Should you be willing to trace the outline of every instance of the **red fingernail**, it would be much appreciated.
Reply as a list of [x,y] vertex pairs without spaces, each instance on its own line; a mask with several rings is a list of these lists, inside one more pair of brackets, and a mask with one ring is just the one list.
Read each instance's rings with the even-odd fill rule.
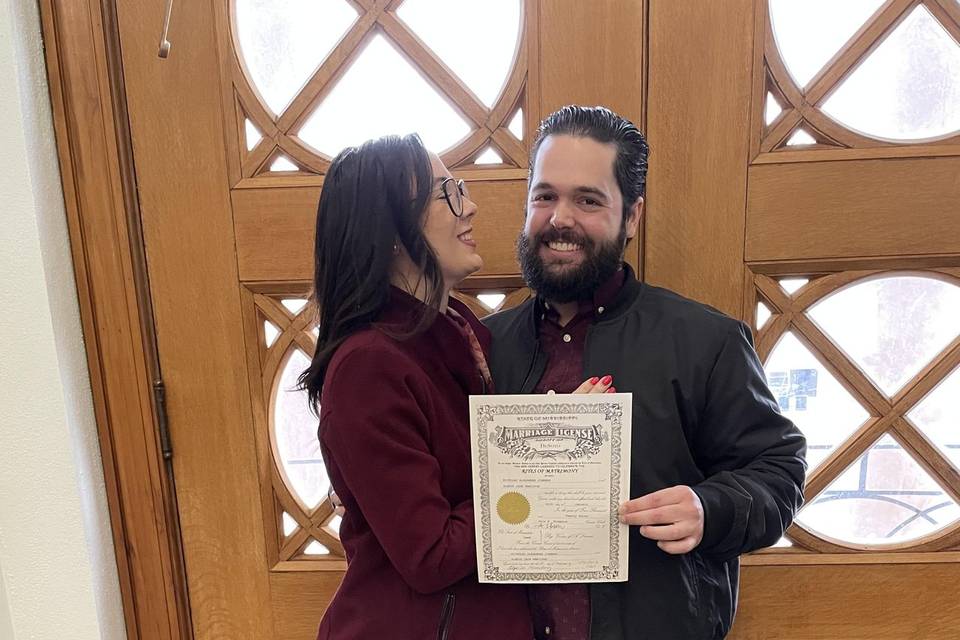
[[602,378],[600,382],[605,385],[610,384],[612,381],[612,376],[608,375],[607,375]]
[[599,378],[597,377],[593,377],[588,381],[592,384],[596,384],[599,380]]
[[607,393],[616,393],[616,388],[611,386],[606,392]]

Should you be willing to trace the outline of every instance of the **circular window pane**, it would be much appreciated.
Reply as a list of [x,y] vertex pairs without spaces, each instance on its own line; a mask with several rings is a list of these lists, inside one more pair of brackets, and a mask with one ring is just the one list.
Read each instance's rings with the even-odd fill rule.
[[320,504],[329,489],[329,481],[317,440],[317,419],[309,410],[305,391],[296,391],[298,375],[309,366],[310,361],[300,349],[295,349],[285,360],[277,385],[273,410],[273,419],[275,455],[291,493],[309,510]]
[[806,0],[802,3],[795,0],[769,0],[770,18],[776,42],[785,66],[800,88],[804,87],[867,20],[872,14],[884,4],[884,0]]
[[958,335],[960,311],[960,287],[933,278],[910,276],[894,276],[862,282],[835,292],[811,308],[808,314],[828,335],[888,396],[892,396],[925,366]]
[[439,152],[451,147],[470,133],[471,128],[463,118],[382,35],[376,35],[367,45],[306,122],[297,136],[322,154],[332,157],[347,146],[357,145],[370,138],[390,134],[419,133],[428,149]]
[[870,415],[804,345],[791,332],[787,332],[772,351],[765,365],[765,370],[768,384],[784,415],[791,419],[805,435],[808,447],[807,460],[810,471],[818,467],[834,448],[848,438]]
[[825,490],[800,511],[796,520],[811,531],[841,541],[859,544],[882,545],[906,542],[939,531],[960,519],[960,508],[894,439],[886,434]]
[[281,113],[327,56],[357,18],[357,12],[346,0],[286,0],[280,3],[273,0],[236,0],[235,5],[237,38],[241,56],[255,86],[271,111],[276,114]]
[[520,35],[521,1],[515,0],[405,0],[396,13],[423,41],[473,92],[488,108],[493,106],[506,81],[513,62]]
[[960,405],[956,402],[960,395],[960,369],[956,369],[915,407],[907,414],[907,418],[914,424],[932,441],[959,471],[960,469]]
[[960,131],[960,45],[922,4],[914,10],[839,86],[822,106],[823,111],[837,121],[868,136],[898,141],[927,139],[941,137]]

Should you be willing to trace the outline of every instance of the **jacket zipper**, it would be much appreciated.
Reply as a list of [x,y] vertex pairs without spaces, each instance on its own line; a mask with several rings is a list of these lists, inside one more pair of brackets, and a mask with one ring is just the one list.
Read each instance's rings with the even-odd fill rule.
[[443,606],[441,611],[437,636],[437,640],[448,640],[449,630],[452,620],[455,603],[455,594],[449,593],[445,595]]

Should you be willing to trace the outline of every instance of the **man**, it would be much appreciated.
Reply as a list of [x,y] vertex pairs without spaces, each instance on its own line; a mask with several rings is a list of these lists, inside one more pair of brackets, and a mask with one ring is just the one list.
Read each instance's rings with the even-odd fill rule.
[[802,503],[805,442],[797,428],[781,414],[767,387],[747,326],[715,310],[665,290],[640,283],[623,260],[625,245],[635,236],[643,212],[648,147],[637,127],[607,109],[567,106],[545,118],[532,145],[525,225],[517,243],[524,280],[538,296],[485,320],[494,334],[490,366],[498,393],[568,393],[587,378],[611,375],[617,391],[633,393],[631,497],[622,510],[622,520],[631,526],[629,582],[591,585],[542,585],[530,587],[535,630],[541,640],[714,639],[727,635],[736,607],[740,554],[776,543]]

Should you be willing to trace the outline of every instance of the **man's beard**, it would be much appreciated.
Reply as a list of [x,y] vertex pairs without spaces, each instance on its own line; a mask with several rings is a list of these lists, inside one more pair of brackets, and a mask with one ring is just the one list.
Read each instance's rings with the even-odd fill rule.
[[[517,241],[517,255],[525,282],[540,296],[555,303],[563,303],[592,298],[595,291],[602,285],[621,267],[626,235],[626,225],[622,224],[616,240],[598,244],[591,239],[567,229],[559,230],[551,227],[531,239],[522,230]],[[539,252],[544,243],[555,241],[581,245],[584,259],[579,265],[555,270],[545,264]]]

